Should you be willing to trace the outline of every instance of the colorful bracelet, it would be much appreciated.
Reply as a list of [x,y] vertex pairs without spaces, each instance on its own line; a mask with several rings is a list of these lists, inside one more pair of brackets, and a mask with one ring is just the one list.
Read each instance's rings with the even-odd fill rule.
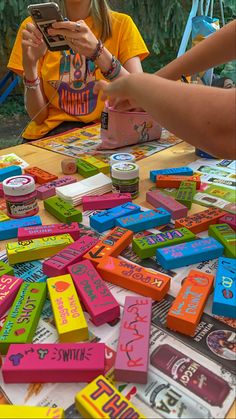
[[102,72],[103,76],[108,80],[110,80],[110,81],[116,78],[120,73],[122,67],[120,61],[114,56],[112,56],[111,66],[109,70],[106,72]]
[[33,80],[29,80],[24,77],[26,76],[23,76],[23,83],[26,89],[31,89],[35,90],[40,83],[40,79],[38,75],[37,78]]
[[100,57],[103,52],[104,48],[104,46],[101,40],[99,40],[97,44],[96,49],[94,53],[89,59],[89,60],[94,62],[95,61]]

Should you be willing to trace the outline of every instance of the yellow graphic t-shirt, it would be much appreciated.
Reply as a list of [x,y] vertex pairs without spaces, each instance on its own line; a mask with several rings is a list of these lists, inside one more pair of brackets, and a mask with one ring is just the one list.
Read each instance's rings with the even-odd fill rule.
[[[44,90],[46,97],[50,103],[48,106],[49,113],[47,118],[40,126],[33,121],[31,121],[23,133],[23,137],[27,139],[37,139],[43,137],[51,130],[64,121],[78,121],[89,123],[99,119],[105,103],[98,97],[94,95],[93,90],[96,81],[104,78],[101,72],[92,61],[88,60],[82,55],[77,54],[75,55],[68,51],[66,55],[61,51],[52,52],[48,50],[44,57],[39,60],[38,69],[39,76],[42,78]],[[112,38],[105,41],[104,45],[112,54],[119,59],[122,65],[128,60],[137,56],[142,60],[148,55],[148,50],[136,26],[131,18],[127,15],[116,12],[111,12],[113,33]],[[14,46],[7,67],[22,76],[23,72],[22,59],[21,37],[22,31],[31,20],[30,17],[23,21],[18,32]],[[88,17],[85,21],[98,39],[98,33],[94,30],[92,18]]]

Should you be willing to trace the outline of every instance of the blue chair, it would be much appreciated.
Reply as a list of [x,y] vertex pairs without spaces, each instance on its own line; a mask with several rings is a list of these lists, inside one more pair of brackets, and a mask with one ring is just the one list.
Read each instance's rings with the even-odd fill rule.
[[[8,70],[8,71],[4,77],[0,80],[0,93],[2,90],[2,93],[0,95],[0,105],[2,105],[5,100],[15,87],[19,84],[20,80],[20,77],[10,70]],[[8,82],[10,79],[10,84],[8,84]]]

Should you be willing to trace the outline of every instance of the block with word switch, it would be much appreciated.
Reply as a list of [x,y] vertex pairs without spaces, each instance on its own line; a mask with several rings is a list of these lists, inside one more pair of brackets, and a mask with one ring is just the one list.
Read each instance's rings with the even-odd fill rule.
[[13,419],[11,418],[18,419],[64,419],[64,409],[57,407],[41,407],[29,406],[7,405],[0,405],[0,417],[6,419]]
[[215,224],[211,225],[210,225],[208,233],[210,234],[208,235],[213,237],[217,240],[223,245],[225,249],[224,251],[224,255],[229,258],[236,258],[236,232],[227,224]]
[[174,168],[170,168],[164,169],[154,170],[150,171],[150,180],[153,182],[157,181],[156,180],[156,176],[159,175],[168,175],[191,176],[193,175],[193,171],[191,168],[183,166],[183,167]]
[[130,193],[109,193],[102,196],[101,195],[91,196],[86,196],[82,197],[82,201],[83,209],[84,211],[89,210],[100,210],[113,208],[122,204],[124,204],[128,202],[132,202],[132,197]]
[[81,160],[86,162],[90,164],[96,168],[100,172],[105,173],[103,174],[108,174],[110,170],[110,166],[109,164],[102,161],[98,159],[93,156],[87,155],[83,155],[85,156],[81,157]]
[[37,226],[42,224],[41,218],[38,216],[31,216],[33,217],[29,217],[4,221],[0,223],[0,240],[6,240],[12,238],[16,238],[18,233],[18,229],[22,227],[33,226]]
[[0,169],[0,182],[1,182],[6,179],[13,176],[17,176],[22,174],[22,170],[20,166],[15,165],[11,165],[13,166],[10,166],[3,168]]
[[61,198],[60,198],[56,196],[44,200],[44,207],[47,211],[53,215],[60,221],[66,223],[73,222],[81,222],[82,220],[82,213],[78,210],[66,202]]
[[90,217],[90,226],[99,232],[103,232],[107,230],[115,227],[115,222],[117,218],[140,212],[140,206],[137,205],[132,203],[127,203],[101,212],[94,215]]
[[167,327],[175,331],[182,333],[186,335],[193,336],[199,323],[208,298],[212,290],[214,280],[214,276],[197,270],[191,270],[188,275],[174,301],[167,315]]
[[10,220],[10,216],[9,218],[8,215],[2,211],[0,211],[0,222],[2,222]]
[[134,214],[129,215],[116,219],[116,225],[130,230],[137,233],[138,232],[154,228],[155,227],[169,223],[171,219],[171,214],[163,208],[156,208],[158,209],[145,211]]
[[157,190],[153,190],[146,193],[146,198],[147,202],[148,202],[155,207],[161,207],[165,209],[169,212],[171,213],[171,218],[174,220],[183,217],[187,216],[188,210],[186,206],[184,206],[178,202],[172,197],[168,196]]
[[59,178],[58,177],[58,176],[52,174],[37,167],[31,167],[25,169],[25,174],[27,174],[33,176],[35,180],[38,184],[45,184],[53,181]]
[[79,174],[85,178],[87,178],[95,175],[99,173],[99,171],[96,167],[85,161],[81,159],[78,159],[77,162],[77,170]]
[[37,198],[43,200],[56,195],[56,187],[59,187],[74,183],[77,181],[74,177],[69,176],[65,176],[48,183],[44,184],[43,185],[36,188],[37,194]]
[[0,332],[0,353],[4,355],[6,354],[10,345],[16,343],[31,343],[42,311],[42,309],[46,299],[46,283],[23,283],[20,288],[5,322]]
[[65,275],[47,279],[47,283],[56,326],[60,342],[77,342],[85,340],[88,340],[88,328],[73,282],[71,276],[68,274]]
[[0,278],[3,275],[14,275],[14,271],[13,267],[12,267],[5,263],[0,260]]
[[50,236],[54,236],[64,234],[70,234],[73,239],[73,240],[77,240],[79,238],[80,234],[78,223],[74,222],[67,224],[59,224],[43,225],[35,227],[36,226],[24,227],[18,229],[18,241],[22,241],[45,237]]
[[216,275],[213,300],[212,313],[216,315],[236,319],[236,266],[235,261],[230,258],[222,258],[224,257],[218,259],[218,267]]
[[176,228],[185,227],[187,228],[194,233],[199,233],[204,231],[207,230],[210,225],[218,222],[219,218],[225,215],[225,211],[222,210],[218,208],[208,208],[208,209],[195,214],[188,217],[179,219],[175,221],[175,226]]
[[224,224],[225,223],[229,225],[235,232],[236,230],[236,214],[232,214],[226,213],[225,215],[218,220],[220,224]]
[[183,182],[195,182],[196,184],[196,189],[200,189],[201,182],[200,178],[198,175],[190,176],[183,176],[161,175],[157,175],[156,180],[156,184],[157,188],[179,188],[182,181]]
[[181,182],[180,186],[175,196],[176,201],[185,206],[189,209],[191,209],[193,200],[196,193],[196,183],[194,182]]
[[23,282],[23,279],[9,275],[3,275],[1,276],[0,277],[0,317],[10,308],[19,290],[19,289]]

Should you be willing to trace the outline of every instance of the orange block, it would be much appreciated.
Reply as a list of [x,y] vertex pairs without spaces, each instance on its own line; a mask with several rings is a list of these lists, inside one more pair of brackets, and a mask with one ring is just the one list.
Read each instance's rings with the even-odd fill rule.
[[160,273],[159,272],[153,273],[148,270],[144,268],[125,261],[120,259],[111,257],[106,257],[108,258],[103,258],[97,267],[98,272],[99,272],[103,279],[111,283],[122,287],[138,293],[143,296],[150,297],[155,300],[159,301],[164,298],[165,294],[169,291],[171,277]]
[[196,182],[196,189],[200,189],[201,181],[199,175],[189,176],[168,175],[157,175],[156,178],[156,186],[159,188],[179,188],[182,181],[183,182]]
[[37,167],[31,167],[25,169],[25,173],[34,177],[35,181],[39,184],[43,184],[51,182],[59,178],[58,177],[58,176],[52,174],[41,169]]
[[181,289],[173,303],[172,306],[167,315],[167,327],[175,331],[192,336],[195,332],[198,325],[206,303],[213,286],[214,276],[197,270],[191,270]]
[[184,218],[178,219],[175,222],[175,226],[176,228],[180,228],[184,227],[187,228],[194,233],[199,233],[203,231],[208,230],[209,226],[213,224],[217,224],[219,219],[226,214],[226,212],[220,209],[216,208],[210,208],[208,209],[200,212],[190,216]]

